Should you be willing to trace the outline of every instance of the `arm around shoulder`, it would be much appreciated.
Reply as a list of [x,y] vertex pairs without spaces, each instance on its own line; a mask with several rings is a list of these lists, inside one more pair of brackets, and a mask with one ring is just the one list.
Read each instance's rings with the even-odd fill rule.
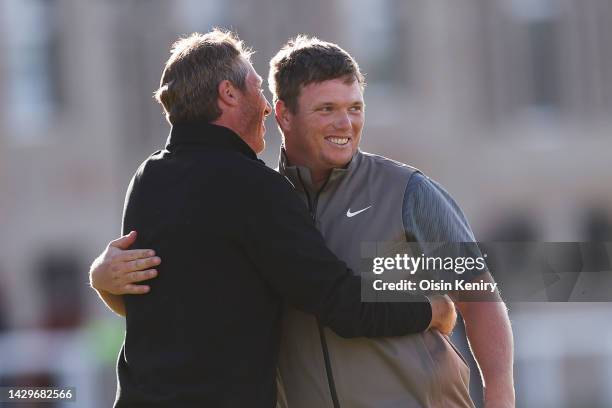
[[241,200],[250,206],[243,209],[242,245],[264,278],[290,303],[302,311],[312,314],[342,337],[381,336],[395,336],[421,332],[428,328],[432,319],[432,306],[424,296],[414,302],[394,303],[365,303],[361,301],[361,279],[350,271],[345,263],[339,260],[327,247],[323,238],[312,222],[305,205],[299,198],[288,181],[276,173],[257,181],[257,190],[250,193]]

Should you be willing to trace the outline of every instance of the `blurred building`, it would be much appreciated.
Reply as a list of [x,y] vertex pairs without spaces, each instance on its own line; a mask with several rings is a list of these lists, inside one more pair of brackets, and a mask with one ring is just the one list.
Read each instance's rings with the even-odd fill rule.
[[[130,176],[142,160],[163,145],[169,129],[152,97],[171,43],[178,35],[219,26],[235,29],[257,52],[254,56],[255,67],[265,78],[269,59],[289,37],[304,32],[339,44],[353,54],[367,74],[367,118],[362,148],[414,165],[443,184],[461,204],[480,239],[514,236],[519,219],[524,233],[536,240],[571,241],[587,239],[589,227],[584,221],[593,210],[608,224],[612,213],[612,168],[609,157],[612,141],[612,3],[604,0],[420,0],[248,1],[145,0],[0,0],[0,203],[0,379],[22,379],[34,375],[81,379],[84,406],[108,406],[114,391],[113,348],[106,357],[95,357],[90,334],[114,318],[99,304],[87,286],[87,266],[109,240],[119,234],[123,196]],[[519,406],[595,407],[612,405],[612,334],[604,331],[600,322],[612,309],[608,304],[525,304],[511,308],[517,339],[517,389]],[[270,117],[264,160],[273,167],[281,140]],[[556,341],[574,326],[575,341]],[[73,344],[81,351],[71,358],[62,344]],[[11,350],[10,363],[2,364],[6,351]],[[595,383],[587,373],[597,372]],[[84,379],[73,372],[87,373]]]

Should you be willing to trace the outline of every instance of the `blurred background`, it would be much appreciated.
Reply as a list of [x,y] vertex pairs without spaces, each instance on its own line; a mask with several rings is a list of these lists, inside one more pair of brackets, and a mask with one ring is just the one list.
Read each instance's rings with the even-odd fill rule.
[[[169,128],[152,97],[173,40],[180,35],[219,26],[233,29],[255,50],[254,66],[266,78],[269,60],[288,38],[302,32],[337,43],[351,53],[368,75],[366,124],[361,148],[414,165],[445,186],[465,210],[479,241],[612,241],[612,1],[606,0],[310,0],[211,1],[177,0],[0,0],[0,384],[77,386],[77,402],[52,406],[111,407],[115,391],[114,363],[123,337],[123,321],[104,308],[88,285],[87,266],[119,232],[124,193],[132,173],[149,154],[164,145]],[[612,305],[604,302],[526,303],[509,303],[516,344],[515,375],[518,407],[612,407]],[[271,117],[263,160],[275,168],[281,138]],[[474,399],[479,403],[477,369],[471,370]],[[455,341],[463,343],[459,329]]]

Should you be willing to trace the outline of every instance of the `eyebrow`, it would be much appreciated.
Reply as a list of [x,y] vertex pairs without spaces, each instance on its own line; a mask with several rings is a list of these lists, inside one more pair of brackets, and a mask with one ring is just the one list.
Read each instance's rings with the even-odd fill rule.
[[[314,106],[317,106],[315,107],[328,106],[333,106],[338,104],[339,103],[328,101],[326,102],[322,102]],[[348,105],[353,106],[357,105],[364,106],[365,104],[365,103],[361,101],[356,100],[352,102]]]

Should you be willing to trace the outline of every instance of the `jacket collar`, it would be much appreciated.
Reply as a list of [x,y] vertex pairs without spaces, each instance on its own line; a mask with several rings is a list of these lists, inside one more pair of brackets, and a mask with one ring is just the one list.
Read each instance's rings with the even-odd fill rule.
[[[304,166],[295,166],[290,164],[287,158],[284,146],[281,146],[280,150],[278,170],[280,174],[286,176],[300,192],[306,188],[310,191],[314,191],[315,190],[312,183],[311,173],[309,168]],[[362,158],[362,152],[358,149],[347,166],[343,168],[336,168],[332,169],[328,180],[325,184],[325,189],[332,188],[347,176],[354,172]]]
[[187,122],[173,125],[166,143],[166,149],[170,151],[180,145],[198,145],[235,151],[241,153],[254,160],[258,160],[255,152],[233,131],[229,128],[204,122]]

